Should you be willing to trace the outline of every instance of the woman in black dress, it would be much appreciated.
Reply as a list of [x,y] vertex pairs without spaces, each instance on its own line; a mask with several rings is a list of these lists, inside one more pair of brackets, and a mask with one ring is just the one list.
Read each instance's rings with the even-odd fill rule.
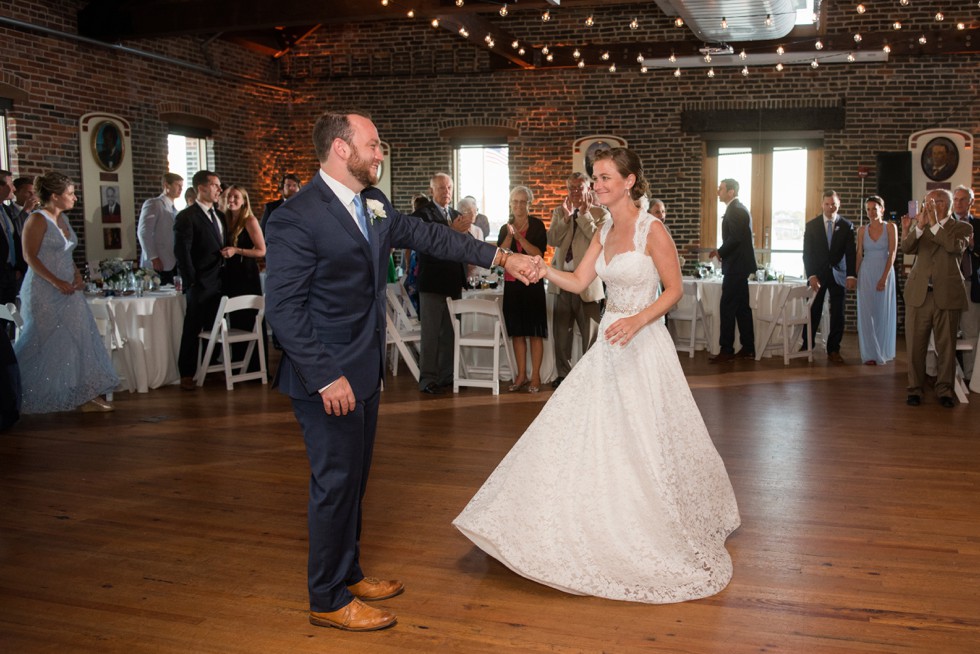
[[[221,250],[225,261],[222,271],[223,294],[232,297],[244,295],[262,295],[261,281],[258,260],[265,256],[266,248],[259,221],[253,214],[247,192],[244,188],[236,185],[229,185],[224,194],[227,208],[226,212],[228,243],[233,244]],[[255,311],[240,311],[230,315],[230,327],[247,330],[251,330],[254,324]],[[244,356],[247,344],[235,344],[233,348],[235,361]],[[249,367],[249,371],[258,370],[257,358]]]
[[[541,385],[540,373],[543,356],[544,339],[548,337],[546,299],[543,280],[526,286],[509,275],[505,275],[503,313],[508,333],[512,340],[517,369],[513,384],[508,389],[512,392],[526,390],[532,393],[539,392]],[[529,215],[528,211],[533,199],[532,191],[523,185],[513,189],[510,195],[511,216],[508,222],[500,231],[498,238],[498,247],[533,256],[542,256],[547,247],[547,233],[544,223],[539,219]],[[527,375],[527,355],[528,343],[530,344],[531,360],[531,374]]]

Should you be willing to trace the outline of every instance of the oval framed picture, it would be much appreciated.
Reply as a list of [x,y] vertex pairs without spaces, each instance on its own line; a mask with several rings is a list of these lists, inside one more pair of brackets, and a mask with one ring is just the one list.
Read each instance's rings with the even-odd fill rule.
[[922,151],[920,164],[922,170],[929,179],[936,182],[941,182],[950,178],[956,171],[959,165],[959,155],[957,146],[948,137],[935,137],[926,144]]
[[99,123],[92,132],[91,143],[93,155],[99,166],[105,171],[115,171],[121,164],[125,156],[123,136],[117,124],[112,121],[105,120]]

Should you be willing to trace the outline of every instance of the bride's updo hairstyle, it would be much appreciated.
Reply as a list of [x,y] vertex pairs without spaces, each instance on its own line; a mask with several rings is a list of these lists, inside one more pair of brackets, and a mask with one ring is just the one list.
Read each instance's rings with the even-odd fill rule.
[[593,159],[593,164],[601,160],[611,160],[619,172],[624,178],[631,174],[635,176],[636,182],[630,190],[632,200],[636,203],[649,192],[649,184],[644,175],[639,157],[631,150],[621,147],[618,147],[598,152]]
[[73,181],[65,175],[57,172],[52,171],[42,175],[36,176],[34,180],[34,188],[42,204],[46,204],[53,195],[65,193],[69,187],[74,186]]

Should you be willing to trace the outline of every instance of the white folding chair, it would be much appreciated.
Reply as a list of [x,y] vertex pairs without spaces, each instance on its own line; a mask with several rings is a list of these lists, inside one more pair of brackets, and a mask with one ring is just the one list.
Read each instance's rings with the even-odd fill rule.
[[[500,360],[502,347],[507,357],[507,341],[503,318],[499,304],[493,300],[475,299],[467,299],[455,300],[447,297],[447,303],[454,332],[454,369],[453,392],[458,394],[460,386],[491,388],[494,395],[499,395]],[[487,378],[486,373],[473,366],[467,366],[463,358],[463,348],[483,348],[492,350],[492,367]]]
[[421,326],[416,312],[406,294],[401,291],[402,285],[398,283],[387,284],[386,294],[387,304],[386,320],[387,324],[386,343],[391,346],[389,354],[393,376],[397,375],[399,364],[399,355],[405,359],[406,364],[417,381],[419,379],[418,350],[421,338]]
[[[114,351],[123,349],[125,342],[119,331],[112,313],[107,303],[97,302],[88,304],[110,359],[112,360]],[[126,378],[119,371],[118,366],[113,365],[121,382]],[[106,393],[107,402],[113,402],[113,391]]]
[[[208,372],[224,371],[227,390],[233,390],[234,383],[260,378],[263,384],[267,382],[264,336],[262,330],[264,311],[264,297],[259,295],[244,295],[231,298],[222,296],[212,329],[199,332],[198,364],[195,379],[198,386],[202,386]],[[229,315],[242,310],[256,310],[255,320],[251,330],[231,328],[228,319]],[[231,344],[248,342],[248,346],[242,360],[232,361]],[[222,362],[209,366],[216,344],[221,346]],[[257,351],[259,370],[254,372],[246,372],[253,356]]]
[[[683,280],[683,298],[669,311],[669,325],[674,326],[678,323],[685,322],[689,323],[689,336],[685,339],[677,335],[675,330],[675,350],[689,353],[689,357],[693,358],[699,344],[703,345],[704,349],[709,349],[712,341],[711,328],[708,319],[710,312],[703,302],[698,283],[693,280]],[[703,337],[699,339],[697,326],[700,322]]]
[[[969,404],[969,393],[971,388],[967,387],[964,376],[963,371],[958,359],[955,359],[955,373],[953,389],[956,396],[960,403],[965,404]],[[956,351],[973,351],[975,344],[967,339],[957,339],[955,347]],[[931,332],[929,341],[928,352],[938,355],[935,345],[934,336],[934,332]]]
[[11,302],[4,305],[0,305],[0,320],[5,320],[14,323],[14,342],[19,337],[21,329],[23,328],[24,321],[15,304]]
[[756,347],[756,361],[760,360],[769,349],[778,351],[780,344],[771,342],[776,328],[780,328],[782,340],[781,346],[785,365],[789,364],[790,359],[805,358],[811,363],[813,359],[813,346],[803,351],[796,351],[796,346],[800,336],[795,327],[801,326],[809,344],[813,344],[813,332],[810,314],[810,308],[814,295],[808,285],[791,287],[781,300],[777,300],[772,313],[761,311],[754,312],[754,319],[763,325],[764,333],[761,347]]

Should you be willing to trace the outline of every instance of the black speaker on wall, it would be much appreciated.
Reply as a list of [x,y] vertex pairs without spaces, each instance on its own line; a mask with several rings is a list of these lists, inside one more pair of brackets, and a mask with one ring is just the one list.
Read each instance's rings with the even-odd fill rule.
[[898,219],[907,212],[909,201],[913,199],[912,194],[911,152],[879,152],[876,156],[876,168],[877,194],[882,197],[885,203],[886,219],[894,215]]

